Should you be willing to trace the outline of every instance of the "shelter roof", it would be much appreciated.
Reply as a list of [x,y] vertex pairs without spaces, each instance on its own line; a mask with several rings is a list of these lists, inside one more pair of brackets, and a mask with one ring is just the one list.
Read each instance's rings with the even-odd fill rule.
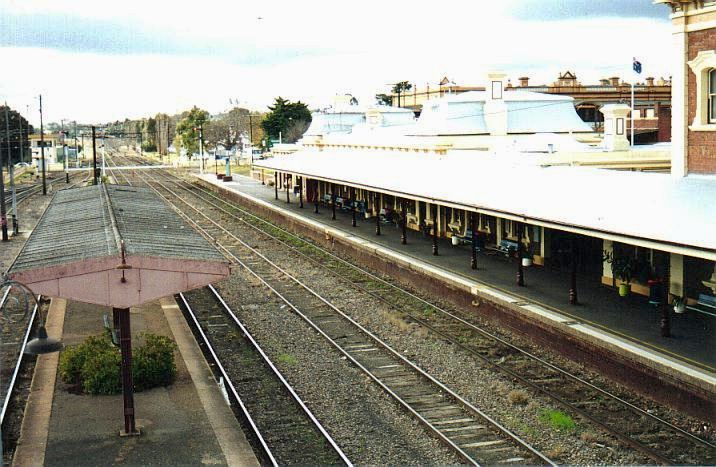
[[[146,188],[102,184],[95,186],[60,191],[56,194],[25,245],[7,272],[10,276],[24,283],[37,293],[120,307],[127,307],[211,282],[229,274],[228,262],[212,245],[178,216],[162,199]],[[115,276],[125,276],[122,287],[125,298],[114,292],[111,278]],[[81,288],[94,289],[94,293],[84,294]]]
[[257,166],[328,180],[405,197],[443,204],[534,223],[540,225],[638,244],[641,239],[651,242],[653,248],[716,259],[716,237],[708,233],[716,231],[716,179],[690,177],[676,179],[667,174],[623,172],[577,167],[543,167],[523,162],[526,156],[515,154],[487,154],[474,151],[451,151],[444,155],[394,151],[353,150],[343,152],[303,150],[289,157],[268,159],[258,162]]

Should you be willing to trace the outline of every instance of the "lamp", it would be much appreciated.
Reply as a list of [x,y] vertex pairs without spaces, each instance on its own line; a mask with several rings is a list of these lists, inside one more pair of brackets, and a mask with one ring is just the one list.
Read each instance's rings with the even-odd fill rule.
[[[26,318],[33,302],[39,317],[39,325],[37,337],[31,340],[26,344],[25,351],[26,354],[37,355],[55,352],[62,350],[63,345],[59,340],[48,337],[40,305],[35,294],[25,285],[16,281],[5,279],[0,286],[0,290],[5,290],[2,294],[3,299],[0,303],[0,311],[4,319],[18,321]],[[12,301],[8,299],[12,289],[18,290],[21,295],[21,299],[11,300],[18,303],[22,302],[20,314],[15,312],[10,316],[7,304]]]

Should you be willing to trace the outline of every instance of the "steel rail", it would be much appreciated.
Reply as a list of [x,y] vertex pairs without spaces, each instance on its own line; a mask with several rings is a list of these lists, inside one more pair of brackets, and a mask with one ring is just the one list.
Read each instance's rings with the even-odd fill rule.
[[[360,330],[372,340],[427,380],[434,384],[459,403],[489,423],[502,434],[527,450],[533,455],[550,465],[555,465],[555,463],[507,428],[503,426],[429,374],[403,356],[313,290],[309,287],[244,242],[222,226],[173,192],[160,182],[154,181],[179,200],[194,210],[201,216],[238,242],[244,247],[260,258],[322,302]],[[465,459],[471,463],[478,464],[475,460],[431,423],[415,411],[410,405],[391,390],[376,375],[366,368],[329,336],[289,300],[273,287],[250,267],[235,256],[237,262],[266,286],[335,347],[384,389],[402,405],[412,413],[436,435],[450,446]],[[171,203],[169,199],[163,196],[167,201]],[[197,223],[192,218],[192,224]],[[213,240],[218,243],[217,239]]]
[[208,287],[224,308],[228,314],[261,356],[264,361],[289,392],[292,397],[318,429],[343,461],[349,466],[353,465],[346,455],[311,411],[273,363],[268,356],[232,310],[214,287],[210,284]]
[[[333,253],[305,240],[298,236],[218,197],[209,191],[199,187],[200,191],[245,214],[291,237],[299,240],[336,261],[368,276],[373,280],[379,282],[428,306],[436,311],[505,346],[557,372],[566,378],[579,383],[620,404],[638,415],[644,416],[706,447],[716,448],[716,444],[711,443],[635,405],[619,396],[599,387],[588,381],[535,355],[476,325],[374,274],[341,258]],[[479,357],[489,364],[553,399],[561,405],[579,414],[658,462],[669,463],[674,461],[665,458],[628,435],[611,428],[603,422],[555,394],[509,369],[482,356],[474,350],[453,339],[448,335],[409,313],[412,319]],[[397,310],[404,311],[382,296],[359,285],[304,253],[294,246],[263,230],[231,212],[205,199],[203,200],[238,221],[275,240],[308,260],[350,283],[354,287],[360,289]],[[189,183],[172,174],[182,182]]]
[[[22,344],[20,350],[19,356],[16,363],[9,383],[7,392],[5,396],[0,414],[0,425],[4,422],[5,415],[10,402],[10,399],[12,395],[22,363],[27,342],[35,320],[38,310],[37,303],[33,309],[28,321],[28,324],[24,333]],[[38,302],[42,296],[38,295]]]
[[223,366],[218,356],[210,343],[208,338],[201,327],[192,309],[183,293],[180,293],[179,295],[194,323],[195,327],[201,336],[203,341],[210,353],[216,365],[231,391],[245,417],[263,449],[264,453],[274,467],[278,467],[278,463],[248,410]]

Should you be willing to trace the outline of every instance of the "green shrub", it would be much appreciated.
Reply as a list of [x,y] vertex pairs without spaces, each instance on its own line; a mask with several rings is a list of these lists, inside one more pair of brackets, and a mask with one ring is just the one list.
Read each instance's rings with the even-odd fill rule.
[[90,336],[81,344],[65,348],[60,355],[59,366],[59,371],[61,380],[68,384],[78,385],[82,385],[82,370],[87,360],[91,357],[103,352],[117,352],[108,336],[105,334],[98,336]]
[[133,369],[134,385],[137,390],[142,390],[160,386],[168,386],[173,382],[176,375],[176,367],[174,359],[174,355],[175,345],[169,337],[150,334],[144,334],[146,344],[138,348],[134,356],[133,363]]
[[88,358],[83,365],[81,373],[82,379],[82,388],[85,393],[96,395],[108,395],[120,393],[122,388],[120,375],[121,367],[121,356],[117,349],[111,349],[93,355]]
[[[80,386],[83,392],[90,394],[117,394],[121,392],[121,350],[113,345],[109,333],[98,336],[91,336],[79,345],[68,347],[60,355],[59,372],[61,380],[68,384]],[[145,344],[133,350],[133,378],[135,390],[139,391],[156,387],[169,385],[175,380],[176,370],[174,355],[175,345],[170,338],[151,334],[144,334]]]

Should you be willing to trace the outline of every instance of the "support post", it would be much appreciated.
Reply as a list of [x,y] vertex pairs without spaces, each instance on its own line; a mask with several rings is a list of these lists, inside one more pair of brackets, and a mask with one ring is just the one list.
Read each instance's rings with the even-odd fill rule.
[[671,337],[670,330],[669,299],[671,278],[670,280],[670,272],[671,266],[669,261],[669,264],[666,268],[665,277],[662,283],[663,298],[661,306],[661,312],[659,324],[660,324],[660,331],[661,337]]
[[407,244],[407,233],[406,204],[405,200],[401,200],[401,244],[403,245]]
[[516,280],[518,286],[524,286],[524,269],[522,263],[522,245],[524,226],[520,221],[517,226],[517,257],[518,261],[517,282]]
[[303,181],[304,183],[303,177],[300,177],[299,182],[298,180],[299,192],[299,208],[304,208],[303,199]]
[[438,226],[437,217],[438,215],[437,204],[431,204],[432,230],[432,255],[438,256],[439,252],[438,251],[437,232]]
[[274,177],[275,195],[275,199],[278,200],[278,172],[274,172]]
[[578,305],[577,282],[576,278],[577,272],[577,259],[578,255],[577,248],[577,243],[575,238],[571,238],[571,264],[570,281],[569,300],[569,304],[574,305]]
[[287,173],[286,172],[284,179],[285,188],[286,194],[286,203],[289,204],[290,202],[290,194],[289,192],[291,183],[289,182],[291,175]]
[[335,186],[336,185],[332,184],[330,185],[331,189],[331,201],[332,213],[331,220],[336,220],[336,201],[335,190]]
[[315,214],[319,214],[319,205],[320,187],[320,183],[317,179],[313,182],[315,183],[314,188],[314,212]]
[[352,227],[356,227],[357,225],[356,219],[355,200],[355,189],[351,186],[350,193],[350,198],[352,217]]
[[476,242],[477,238],[476,231],[476,221],[475,217],[476,217],[475,213],[471,212],[470,215],[470,228],[472,233],[471,238],[471,269],[477,269],[477,251]]
[[381,235],[380,216],[380,207],[379,196],[380,196],[377,192],[375,195],[374,202],[375,212],[376,224],[375,233],[376,237]]
[[124,429],[120,434],[121,436],[138,435],[139,433],[136,428],[134,406],[134,394],[132,372],[132,356],[131,341],[130,312],[129,308],[113,308],[113,318],[114,322],[119,324],[119,335],[121,354],[121,367],[123,398],[124,424]]

